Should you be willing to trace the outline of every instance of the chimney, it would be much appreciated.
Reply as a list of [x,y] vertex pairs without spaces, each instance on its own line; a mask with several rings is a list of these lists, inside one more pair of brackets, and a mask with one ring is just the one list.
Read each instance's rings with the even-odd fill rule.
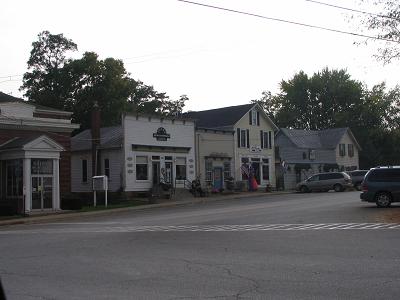
[[98,150],[100,143],[100,112],[99,107],[97,101],[95,101],[92,112],[91,117],[91,125],[92,147],[92,176],[100,175],[100,169],[101,171],[100,164],[100,154]]

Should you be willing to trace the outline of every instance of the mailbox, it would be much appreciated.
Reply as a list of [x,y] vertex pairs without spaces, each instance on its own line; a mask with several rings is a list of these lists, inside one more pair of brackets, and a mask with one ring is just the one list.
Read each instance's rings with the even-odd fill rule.
[[96,176],[92,177],[93,183],[93,191],[107,191],[108,189],[108,179],[106,175],[102,175],[100,176]]

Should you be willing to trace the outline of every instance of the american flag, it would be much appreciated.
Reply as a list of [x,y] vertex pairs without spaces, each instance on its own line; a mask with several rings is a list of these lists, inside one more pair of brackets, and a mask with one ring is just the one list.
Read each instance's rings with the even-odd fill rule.
[[248,177],[250,173],[249,168],[246,164],[242,164],[241,168],[242,174],[246,174]]

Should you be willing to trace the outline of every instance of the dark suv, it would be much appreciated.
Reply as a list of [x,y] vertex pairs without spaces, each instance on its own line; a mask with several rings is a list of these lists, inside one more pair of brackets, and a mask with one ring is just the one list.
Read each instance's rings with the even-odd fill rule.
[[362,192],[360,195],[361,201],[371,202],[375,202],[378,207],[389,207],[392,202],[400,202],[400,166],[395,167],[379,167],[371,169],[365,176],[364,180],[362,184]]

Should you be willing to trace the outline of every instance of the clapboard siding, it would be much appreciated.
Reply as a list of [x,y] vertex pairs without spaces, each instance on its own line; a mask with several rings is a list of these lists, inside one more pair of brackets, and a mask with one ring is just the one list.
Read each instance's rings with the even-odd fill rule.
[[[91,192],[92,190],[91,184],[92,170],[92,163],[91,152],[87,151],[82,152],[72,152],[71,162],[72,178],[71,182],[72,188],[72,192]],[[121,181],[122,171],[121,167],[122,157],[122,149],[108,149],[106,150],[101,150],[100,155],[101,163],[101,175],[105,175],[104,166],[104,159],[108,158],[110,165],[109,191],[118,191],[121,187]],[[87,183],[82,183],[82,160],[86,159],[88,168],[87,173],[88,179]]]

